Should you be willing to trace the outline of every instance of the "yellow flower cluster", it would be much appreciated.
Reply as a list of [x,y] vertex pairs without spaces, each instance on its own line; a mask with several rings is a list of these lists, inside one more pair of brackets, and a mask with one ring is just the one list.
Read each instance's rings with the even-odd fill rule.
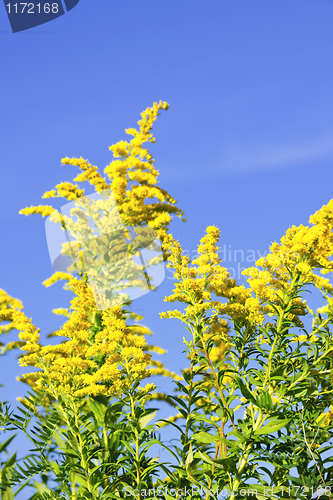
[[100,174],[97,166],[92,166],[88,161],[81,158],[73,158],[71,159],[67,157],[62,159],[62,163],[69,165],[78,166],[82,171],[82,173],[75,177],[74,180],[76,182],[83,182],[87,181],[93,186],[94,186],[97,192],[105,190],[110,187],[105,180]]
[[[154,160],[152,156],[142,144],[146,142],[155,143],[155,138],[151,132],[153,124],[162,109],[168,109],[168,103],[160,101],[141,113],[142,119],[138,121],[139,131],[133,128],[127,129],[126,133],[135,137],[130,141],[121,141],[110,147],[115,159],[103,171],[108,174],[111,181],[111,187],[114,194],[123,223],[128,226],[147,224],[154,229],[162,231],[160,237],[164,234],[171,220],[171,213],[181,217],[184,213],[174,206],[175,200],[164,190],[157,185],[157,180],[159,173],[153,166]],[[150,199],[157,199],[157,202],[145,203]],[[128,190],[128,183],[132,184]]]
[[[45,193],[42,198],[54,198],[63,197],[69,200],[79,200],[84,197],[84,189],[79,188],[78,184],[87,181],[93,186],[96,192],[106,192],[111,187],[116,201],[122,224],[134,227],[147,225],[159,232],[159,238],[163,238],[173,215],[183,217],[183,212],[175,206],[176,201],[164,190],[158,186],[158,171],[153,167],[154,160],[152,156],[143,145],[146,141],[154,144],[155,140],[151,130],[160,110],[168,110],[168,103],[160,101],[144,111],[138,123],[139,129],[127,129],[126,133],[134,137],[130,142],[122,141],[110,147],[115,159],[105,169],[109,182],[98,172],[98,168],[82,158],[62,158],[62,164],[78,166],[82,172],[74,178],[75,184],[65,182],[58,184],[56,188]],[[40,206],[22,209],[20,213],[25,215],[38,214],[45,216],[52,215],[51,220],[63,225],[69,231],[73,230],[79,241],[90,231],[89,224],[77,207],[71,215],[77,215],[78,220],[73,226],[73,221],[68,217],[62,216],[51,206]],[[98,262],[102,265],[106,265],[110,257],[110,242],[101,240],[100,244],[109,250],[101,255]],[[102,222],[113,218],[103,217],[99,228],[104,236],[110,232],[110,227],[102,227]],[[59,280],[59,274],[57,273],[44,283],[47,287]],[[71,242],[70,255],[73,260],[79,255]],[[77,261],[76,271],[82,272],[82,256]],[[90,247],[98,244],[97,238],[91,238]],[[126,270],[126,274],[131,274],[130,270]],[[90,263],[89,258],[84,263]],[[86,258],[89,252],[85,252]]]
[[317,335],[311,334],[313,335],[302,335],[292,338],[290,342],[293,343],[300,342],[298,343],[307,342],[315,342],[319,341],[319,338],[315,336]]
[[[220,265],[221,261],[218,251],[219,230],[215,227],[211,226],[206,229],[207,234],[202,238],[198,247],[199,256],[190,263],[189,257],[184,255],[180,244],[169,234],[163,240],[163,247],[169,254],[167,267],[174,268],[174,275],[177,280],[173,294],[164,300],[171,302],[179,301],[188,304],[183,314],[178,310],[161,313],[161,317],[178,318],[185,322],[189,320],[194,324],[210,310],[214,311],[215,316],[206,325],[204,333],[209,326],[216,321],[216,314],[229,316],[233,320],[243,320],[253,325],[263,324],[264,316],[264,309],[256,298],[252,297],[251,291],[242,286],[237,286],[235,280],[231,279],[227,269]],[[224,303],[214,299],[213,295],[227,299]]]
[[72,183],[68,182],[64,182],[59,184],[56,186],[57,192],[56,190],[52,190],[45,193],[42,197],[42,198],[61,197],[67,198],[69,200],[75,200],[80,198],[84,196],[84,190],[82,189],[78,189],[78,188],[77,184],[73,185]]
[[50,216],[53,212],[57,211],[51,206],[41,205],[37,206],[33,206],[25,208],[19,211],[19,213],[24,215],[39,214],[43,217],[45,217]]
[[[13,310],[18,309],[24,309],[21,301],[10,296],[4,290],[0,289],[0,322],[9,322],[6,324],[0,326],[0,333],[7,333],[12,330],[14,326],[12,322],[12,318]],[[15,347],[13,343],[11,343],[11,350]],[[6,349],[7,351],[9,348],[9,344],[7,344]]]
[[329,411],[320,415],[317,420],[317,422],[321,420],[324,415],[325,415],[324,419],[320,422],[320,427],[328,426],[333,419],[333,407],[331,407]]
[[7,294],[4,290],[0,289],[0,311],[3,313],[5,311],[9,313],[11,311],[7,311],[13,308],[23,309],[23,307],[22,302],[18,299],[16,299]]
[[[182,216],[183,212],[174,206],[175,200],[164,190],[157,186],[158,171],[153,167],[154,159],[142,145],[145,142],[155,142],[151,129],[161,109],[168,109],[168,104],[161,101],[141,113],[142,119],[138,122],[140,129],[129,128],[125,132],[135,137],[129,142],[121,141],[110,147],[115,158],[122,158],[113,162],[104,169],[111,181],[111,185],[99,174],[98,168],[82,158],[63,158],[61,163],[78,166],[83,172],[73,180],[79,182],[89,181],[97,191],[103,191],[111,187],[116,199],[120,214],[125,225],[132,226],[147,224],[156,229],[166,229],[171,219],[171,214]],[[84,196],[84,190],[70,183],[66,182],[57,185],[55,190],[47,191],[42,198],[64,197],[70,200],[75,200]],[[51,206],[39,206],[24,209],[19,212],[26,215],[39,213],[44,216],[50,215],[54,210]],[[157,199],[157,202],[148,204],[144,202],[149,199]],[[127,189],[128,183],[131,183],[131,189]]]
[[[333,262],[329,259],[333,254],[333,199],[308,219],[313,226],[292,226],[281,239],[280,244],[276,242],[271,245],[269,254],[265,257],[260,258],[256,263],[256,267],[251,267],[243,271],[243,275],[249,276],[248,283],[261,303],[272,302],[279,305],[278,297],[282,297],[282,287],[290,288],[290,273],[299,273],[301,283],[309,282],[325,292],[333,293],[333,287],[329,281],[314,273],[314,269],[319,269],[323,275],[333,270]],[[298,320],[298,316],[306,314],[305,302],[295,302],[300,308],[290,316],[296,323],[301,324]],[[257,268],[262,266],[263,270]]]
[[333,315],[333,297],[327,297],[327,303],[326,305],[322,307],[317,309],[317,313],[324,314],[329,314]]
[[49,278],[43,282],[44,286],[48,287],[57,282],[61,280],[65,280],[68,281],[72,279],[72,275],[70,273],[60,272],[56,272]]
[[69,312],[67,308],[55,308],[57,309],[53,309],[52,312],[57,315],[61,315],[67,317],[69,317]]
[[58,345],[41,346],[39,332],[20,310],[13,313],[14,326],[20,331],[19,337],[27,343],[21,349],[29,352],[20,359],[20,366],[32,366],[42,370],[38,372],[26,374],[22,377],[38,378],[36,384],[55,397],[63,392],[72,397],[82,397],[86,395],[98,395],[119,396],[127,392],[130,388],[132,383],[150,376],[150,372],[147,368],[151,356],[143,351],[146,344],[144,337],[133,333],[126,325],[120,308],[116,307],[101,312],[101,327],[97,333],[92,327],[94,316],[97,312],[94,298],[90,286],[79,280],[72,279],[69,285],[76,295],[71,304],[71,314],[68,320],[56,334],[70,339]]

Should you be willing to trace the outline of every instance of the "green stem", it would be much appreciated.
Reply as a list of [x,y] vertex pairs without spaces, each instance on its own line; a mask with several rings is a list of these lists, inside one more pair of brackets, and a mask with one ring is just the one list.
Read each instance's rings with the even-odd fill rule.
[[[103,426],[104,448],[105,446],[104,458],[104,462],[107,463],[108,453],[108,435],[107,431]],[[109,480],[106,476],[104,483],[104,489],[109,484]]]
[[74,477],[72,480],[72,492],[71,494],[72,500],[75,500],[76,496],[76,485]]
[[[75,419],[75,425],[78,432],[78,439],[79,449],[82,459],[82,463],[87,481],[88,491],[92,494],[93,490],[90,481],[90,476],[91,474],[89,466],[84,455],[84,448],[82,439],[79,427],[77,408],[75,402],[73,402],[74,415]],[[94,494],[93,497],[95,496]]]
[[[212,468],[208,484],[207,491],[205,498],[205,500],[209,500],[212,483],[213,477],[214,477],[215,463],[212,466]],[[217,443],[216,445],[216,449],[214,459],[215,460],[217,459],[219,447]]]
[[218,378],[215,371],[210,358],[206,347],[205,342],[202,342],[206,358],[208,362],[214,378],[216,385],[222,401],[227,412],[233,427],[236,432],[236,428],[234,423],[231,418],[230,410],[225,399],[221,388],[218,381]]
[[[193,359],[195,351],[194,342],[194,334],[193,336],[193,342],[190,361],[191,361],[190,370],[189,392],[188,399],[188,411],[186,420],[186,424],[184,438],[183,449],[180,467],[183,468],[185,463],[185,450],[187,446],[188,442],[189,423],[191,414],[192,399],[193,387],[193,376],[194,364]],[[180,487],[181,483],[181,475],[179,475],[177,484],[176,495],[175,499],[179,499],[178,491]]]
[[[286,304],[286,307],[283,308],[280,314],[277,325],[275,337],[273,343],[270,354],[268,360],[267,369],[265,379],[263,386],[263,390],[265,391],[267,381],[271,371],[271,369],[276,343],[278,339],[278,334],[280,333],[281,327],[282,327],[285,315],[285,309],[289,307],[291,301],[290,294],[288,294],[288,300]],[[291,292],[294,287],[297,276],[293,276],[290,287]]]
[[135,440],[135,446],[136,468],[136,476],[137,484],[139,491],[137,496],[138,500],[141,500],[140,483],[141,479],[140,474],[140,466],[139,445],[139,435],[137,427],[138,423],[136,419],[135,410],[135,402],[132,393],[130,393],[131,411],[134,424]]

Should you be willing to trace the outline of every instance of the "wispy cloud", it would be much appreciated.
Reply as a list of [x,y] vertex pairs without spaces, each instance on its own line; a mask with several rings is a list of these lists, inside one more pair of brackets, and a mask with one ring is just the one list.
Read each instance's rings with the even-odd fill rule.
[[333,132],[316,139],[310,140],[306,143],[284,144],[279,145],[275,144],[262,146],[256,146],[246,150],[246,148],[238,148],[234,145],[221,162],[221,173],[232,170],[237,171],[253,171],[274,168],[283,168],[289,166],[294,166],[311,161],[327,159],[331,158],[333,162]]
[[203,175],[210,174],[216,176],[236,173],[235,174],[270,170],[289,167],[296,167],[301,165],[305,165],[309,162],[327,160],[333,163],[333,132],[310,140],[297,143],[283,143],[259,144],[259,141],[251,146],[236,140],[227,146],[221,145],[219,151],[219,157],[215,156],[215,160],[206,159],[203,170],[202,160],[194,161],[190,159],[177,168],[177,166],[167,167],[160,166],[160,170],[164,178],[195,180],[201,179]]

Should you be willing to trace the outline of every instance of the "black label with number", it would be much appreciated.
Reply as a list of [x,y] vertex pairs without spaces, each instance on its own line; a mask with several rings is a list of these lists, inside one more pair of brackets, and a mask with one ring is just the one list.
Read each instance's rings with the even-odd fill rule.
[[[36,0],[33,2],[24,2],[4,0],[4,2],[13,33],[19,32],[25,30],[38,26],[53,20],[65,14],[65,11],[61,0],[46,1],[44,0]],[[79,0],[65,0],[65,5],[68,12],[70,10],[78,4]]]

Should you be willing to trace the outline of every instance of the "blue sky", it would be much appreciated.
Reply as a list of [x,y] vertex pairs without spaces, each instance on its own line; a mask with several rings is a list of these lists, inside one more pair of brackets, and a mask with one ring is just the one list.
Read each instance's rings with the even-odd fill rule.
[[[0,287],[23,301],[26,313],[42,329],[42,338],[61,324],[51,311],[55,307],[67,307],[69,296],[60,283],[46,290],[41,283],[53,273],[47,249],[43,219],[36,216],[25,217],[17,213],[23,207],[42,203],[41,195],[61,181],[72,180],[77,171],[75,167],[61,166],[60,159],[66,156],[82,156],[103,170],[113,157],[107,147],[126,137],[124,129],[135,126],[143,110],[159,99],[169,102],[170,108],[159,117],[154,128],[157,143],[151,148],[160,174],[160,185],[175,197],[188,218],[188,223],[174,222],[171,229],[186,250],[193,252],[207,225],[217,225],[221,231],[221,247],[265,253],[272,241],[279,240],[289,226],[308,223],[308,217],[332,198],[333,136],[333,67],[333,0],[193,0],[81,1],[71,12],[49,23],[25,32],[12,34],[4,7],[0,8],[1,89],[1,182],[0,213],[1,237]],[[155,333],[154,342],[170,351],[163,359],[169,368],[179,371],[182,365],[182,329],[175,320],[160,320],[158,312],[169,308],[162,300],[171,290],[172,280],[166,279],[157,292],[138,299],[134,305]],[[26,390],[14,378],[22,373],[13,355],[2,358],[2,398],[13,401]],[[238,262],[225,265],[238,267]]]

